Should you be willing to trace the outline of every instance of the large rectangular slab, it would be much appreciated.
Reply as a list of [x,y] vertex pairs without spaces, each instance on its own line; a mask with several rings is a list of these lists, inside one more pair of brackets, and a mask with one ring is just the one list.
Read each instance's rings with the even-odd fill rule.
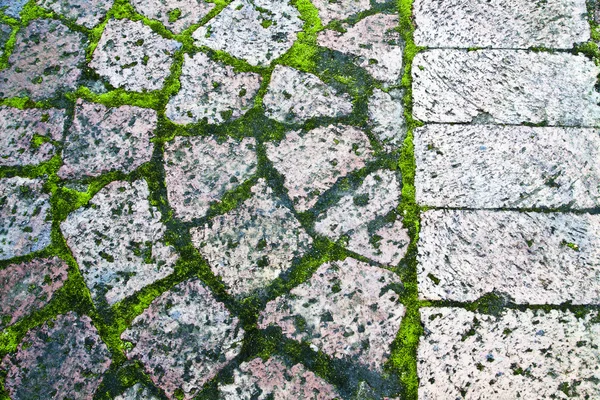
[[579,317],[568,311],[516,310],[506,310],[499,316],[475,313],[459,308],[422,308],[420,312],[424,331],[418,350],[419,400],[456,399],[528,399],[600,399],[599,368],[600,324],[598,320],[598,310]]
[[575,304],[600,304],[600,215],[561,213],[523,213],[514,211],[464,210],[431,210],[422,214],[418,250],[418,281],[420,298],[430,300],[474,301],[489,292],[504,293],[519,304],[559,304],[569,301]]
[[417,201],[423,205],[439,207],[478,208],[551,208],[589,209],[600,206],[600,129],[587,128],[537,127],[518,126],[430,124],[416,130],[414,142],[417,169],[415,179]]
[[423,122],[522,124],[527,123],[567,126],[600,126],[600,95],[595,88],[600,68],[584,56],[565,53],[530,52],[521,50],[479,50],[475,51],[437,49],[417,53],[413,63],[413,115]]
[[587,18],[586,0],[443,0],[415,0],[413,13],[416,25],[415,41],[418,46],[456,48],[484,47],[520,49],[534,47],[542,47],[564,49],[571,49],[575,43],[588,41],[590,37],[590,28]]

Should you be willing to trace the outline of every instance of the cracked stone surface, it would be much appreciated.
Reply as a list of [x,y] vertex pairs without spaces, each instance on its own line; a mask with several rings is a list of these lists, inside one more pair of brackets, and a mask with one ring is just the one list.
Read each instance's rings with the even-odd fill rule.
[[544,213],[505,211],[430,210],[421,215],[421,230],[418,246],[418,275],[420,298],[434,300],[474,301],[485,294],[493,292],[506,294],[516,302],[523,304],[559,304],[569,301],[575,304],[600,304],[600,216],[588,214]]
[[161,90],[166,79],[170,74],[170,68],[173,62],[173,55],[181,46],[180,42],[162,37],[140,21],[135,22],[125,19],[118,20],[110,19],[95,50],[90,65],[99,75],[107,79],[112,86],[134,91]]
[[5,387],[13,400],[67,398],[91,400],[102,379],[102,375],[107,371],[111,363],[110,354],[88,316],[79,316],[72,311],[67,314],[59,316],[50,323],[48,322],[28,332],[19,346],[16,354],[6,356],[0,367],[7,372]]
[[352,113],[352,106],[351,97],[346,93],[337,93],[334,88],[326,84],[313,74],[305,73],[289,67],[277,65],[273,71],[268,91],[263,100],[266,115],[271,118],[283,123],[301,123],[311,118],[322,117],[340,117]]
[[499,317],[471,312],[458,308],[421,308],[420,313],[425,332],[418,351],[419,399],[463,399],[538,399],[574,397],[579,398],[597,398],[600,394],[598,363],[598,347],[600,343],[600,324],[591,320],[598,317],[598,311],[593,311],[580,319],[569,311],[507,310]]
[[105,17],[109,9],[113,6],[114,0],[37,0],[37,3],[42,7],[46,8],[73,20],[79,25],[85,26],[90,29],[99,24]]
[[395,29],[398,25],[398,19],[396,15],[377,14],[363,18],[353,26],[345,25],[346,32],[343,33],[331,30],[322,31],[318,36],[318,45],[325,47],[353,56],[355,64],[365,69],[376,79],[391,85],[398,84],[402,74],[402,57],[404,46],[399,33]]
[[260,357],[243,363],[233,372],[233,383],[219,386],[219,399],[226,400],[249,400],[254,399],[261,400],[272,399],[276,400],[293,399],[306,399],[331,400],[340,398],[335,388],[321,378],[305,368],[301,363],[288,367],[281,357],[275,356],[264,362]]
[[49,195],[42,191],[44,182],[39,179],[32,179],[17,177],[0,179],[0,261],[42,250],[51,243],[51,231]]
[[0,0],[0,11],[9,16],[14,18],[18,18],[21,11],[25,5],[29,0]]
[[173,266],[178,257],[174,249],[163,241],[163,237],[166,228],[161,221],[161,213],[148,202],[149,192],[147,183],[141,179],[131,183],[120,181],[110,183],[97,193],[90,201],[89,207],[81,208],[70,214],[61,225],[61,229],[76,260],[86,283],[96,301],[104,300],[111,305],[152,283],[173,273]]
[[590,37],[590,27],[586,18],[587,12],[585,0],[551,0],[547,1],[507,0],[494,1],[478,0],[452,0],[441,3],[433,0],[415,0],[414,5],[414,15],[416,28],[414,36],[416,45],[428,47],[445,47],[460,48],[487,47],[515,49],[519,48],[542,47],[562,49],[571,49],[575,43],[586,42]]
[[441,207],[494,208],[547,208],[590,209],[600,206],[600,137],[598,129],[546,127],[475,125],[471,126],[457,125],[436,125],[415,129],[415,155],[417,166],[415,181],[417,201],[424,205]]
[[188,28],[192,25],[198,23],[214,8],[215,4],[201,0],[132,0],[131,3],[136,9],[140,13],[151,19],[159,20],[164,25],[175,33],[178,34]]
[[149,388],[137,382],[135,385],[129,388],[121,395],[116,396],[113,400],[160,400],[159,398],[153,395]]
[[2,134],[0,138],[0,166],[16,166],[35,165],[50,160],[56,152],[56,147],[50,141],[61,141],[66,117],[64,110],[56,109],[50,109],[46,110],[34,109],[21,110],[10,107],[0,106],[0,130]]
[[67,278],[68,265],[62,260],[57,257],[43,259],[39,258],[29,261],[11,265],[0,271],[0,286],[4,289],[0,299],[0,329],[13,324],[34,311],[42,308],[51,301],[55,292],[61,288]]
[[7,69],[0,71],[0,97],[29,97],[35,100],[40,100],[53,97],[62,92],[73,91],[76,87],[81,74],[79,66],[85,59],[85,38],[83,34],[71,31],[59,21],[38,19],[33,21],[25,28],[18,32],[15,47],[8,60],[9,65]]
[[302,256],[312,243],[312,239],[304,230],[293,214],[275,195],[264,179],[259,179],[258,183],[252,187],[252,197],[248,199],[239,207],[223,215],[218,216],[202,227],[191,229],[192,242],[206,259],[214,273],[220,277],[228,288],[229,293],[237,297],[242,297],[250,294],[254,291],[263,288],[292,266],[293,259]]
[[323,25],[327,25],[330,22],[336,20],[343,20],[355,15],[363,11],[365,11],[371,8],[370,1],[368,0],[344,0],[340,1],[318,0],[314,0],[313,3],[318,10],[321,21]]
[[195,137],[186,138],[178,137],[165,145],[165,168],[168,199],[175,212],[176,216],[186,221],[205,216],[210,207],[211,203],[218,202],[226,192],[234,189],[254,175],[257,167],[256,144],[254,138],[245,138],[241,142],[230,138],[226,142],[220,143],[213,138]]
[[233,56],[242,59],[255,66],[266,66],[283,54],[291,47],[303,25],[298,10],[287,1],[265,0],[234,0],[221,12],[207,24],[197,29],[193,34],[196,45],[227,52]]
[[431,50],[417,54],[413,62],[413,111],[416,118],[425,122],[474,122],[499,124],[546,123],[550,125],[575,126],[600,126],[600,93],[594,89],[600,68],[584,56],[560,53],[490,50],[467,51],[463,50]]
[[144,163],[151,160],[153,147],[150,141],[153,137],[157,122],[157,116],[156,111],[127,105],[113,108],[108,108],[100,104],[86,102],[81,99],[77,101],[74,121],[67,134],[63,157],[64,162],[57,174],[64,179],[79,179],[87,177],[94,177],[112,171],[131,172]]
[[205,53],[197,53],[194,57],[184,54],[184,64],[180,78],[181,88],[177,95],[171,98],[167,106],[166,114],[168,118],[177,123],[182,124],[196,123],[205,119],[210,124],[218,124],[233,119],[237,119],[246,113],[254,104],[254,99],[260,87],[262,79],[259,74],[247,72],[236,73],[233,68],[210,60]]
[[403,92],[398,90],[394,90],[387,93],[379,89],[374,89],[373,94],[370,98],[368,107],[369,119],[372,126],[372,131],[383,146],[385,150],[389,152],[399,149],[402,145],[405,139],[407,133],[407,129],[402,101]]
[[298,211],[306,211],[315,205],[320,195],[332,187],[337,180],[351,172],[365,167],[365,162],[372,158],[373,152],[367,136],[357,128],[343,125],[328,125],[330,126],[317,128],[307,132],[293,131],[287,133],[285,139],[278,144],[267,143],[267,155],[277,170],[285,176],[284,186],[288,189],[288,193]]
[[292,339],[308,343],[314,347],[335,358],[355,361],[372,370],[381,371],[383,363],[389,358],[389,348],[396,335],[405,311],[404,307],[398,303],[398,296],[390,287],[403,285],[394,273],[347,257],[344,261],[323,264],[313,275],[309,281],[292,289],[289,294],[268,303],[259,318],[259,328],[275,325],[281,327],[284,335]]
[[239,325],[238,319],[231,315],[223,303],[216,300],[209,290],[196,278],[179,284],[156,298],[150,306],[140,315],[134,319],[131,326],[121,335],[122,339],[133,343],[135,347],[127,352],[127,358],[141,361],[155,384],[160,387],[172,398],[177,390],[182,390],[184,399],[191,399],[205,383],[212,378],[240,352],[244,331]]

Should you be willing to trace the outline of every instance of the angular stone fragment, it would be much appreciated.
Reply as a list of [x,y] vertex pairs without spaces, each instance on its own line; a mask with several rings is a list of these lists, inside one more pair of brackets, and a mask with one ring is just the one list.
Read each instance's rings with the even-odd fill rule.
[[371,6],[369,0],[344,0],[340,1],[318,0],[314,0],[312,2],[319,12],[319,16],[323,25],[325,25],[334,20],[342,20],[359,13],[360,12],[368,10]]
[[165,146],[165,165],[167,192],[169,201],[175,212],[176,216],[185,221],[190,221],[194,218],[203,217],[210,208],[211,203],[218,202],[226,192],[235,188],[251,177],[256,171],[257,162],[255,138],[246,138],[239,142],[230,138],[225,142],[220,144],[214,138],[196,137],[176,137],[172,142],[168,142]]
[[265,362],[260,358],[256,358],[248,362],[243,362],[234,372],[233,383],[219,385],[219,399],[224,400],[281,399],[301,399],[332,400],[341,398],[333,386],[307,369],[301,364],[296,364],[291,367],[287,366],[281,357],[275,356]]
[[111,85],[133,91],[158,90],[162,89],[165,79],[169,76],[174,54],[181,46],[179,42],[161,37],[150,28],[139,21],[134,22],[126,19],[116,20],[111,18],[106,26],[89,65],[97,71],[99,75],[107,79]]
[[62,260],[57,257],[46,259],[36,259],[18,264],[10,265],[4,269],[0,270],[0,287],[2,287],[2,294],[0,298],[0,329],[13,324],[34,311],[42,308],[49,303],[53,296],[63,285],[67,278],[68,265]]
[[600,206],[600,129],[511,126],[475,125],[446,125],[434,124],[415,130],[415,155],[417,167],[415,181],[417,201],[424,205],[439,207],[482,208],[552,208],[589,209]]
[[254,105],[253,101],[260,87],[261,79],[260,75],[248,72],[235,73],[233,68],[210,60],[206,54],[198,53],[192,57],[186,54],[180,79],[181,83],[181,88],[178,94],[171,98],[167,106],[166,113],[167,117],[177,123],[182,124],[196,123],[206,119],[209,124],[216,124],[240,117]]
[[494,292],[504,294],[521,304],[559,304],[569,301],[575,304],[600,304],[600,215],[557,213],[523,213],[507,211],[430,210],[421,215],[421,229],[418,246],[418,276],[420,297],[429,300],[473,301],[488,293]]
[[546,123],[550,125],[577,126],[600,126],[600,94],[594,88],[600,68],[584,56],[565,53],[530,52],[518,50],[479,50],[475,51],[438,49],[418,53],[413,62],[413,113],[416,118],[425,122],[475,122],[501,124]]
[[51,243],[51,224],[49,220],[50,206],[48,194],[42,192],[43,180],[17,177],[0,179],[0,260],[8,259],[44,249]]
[[196,45],[224,51],[235,57],[246,60],[249,64],[265,66],[269,64],[284,53],[291,47],[303,25],[298,10],[287,1],[269,0],[234,0],[226,8],[207,24],[198,28],[192,35],[195,40]]
[[579,318],[569,311],[517,310],[505,310],[500,317],[470,312],[459,308],[420,308],[421,318],[425,334],[421,338],[417,356],[417,365],[419,377],[419,399],[535,399],[572,398],[591,399],[600,397],[598,362],[598,347],[600,343],[600,327],[597,310]]
[[138,12],[151,19],[159,20],[164,25],[175,33],[178,34],[188,28],[193,24],[200,22],[214,7],[215,3],[209,3],[204,0],[132,0],[131,2]]
[[144,163],[151,160],[153,147],[149,139],[153,137],[157,122],[157,111],[127,105],[114,108],[108,108],[103,105],[95,103],[89,103],[79,99],[76,105],[74,121],[67,135],[63,152],[64,163],[58,171],[58,175],[64,179],[79,179],[87,177],[94,177],[115,170],[130,173]]
[[263,100],[266,115],[270,118],[286,123],[301,123],[311,118],[322,117],[339,117],[350,114],[353,110],[350,96],[346,93],[339,94],[331,87],[312,74],[301,72],[289,67],[278,65],[273,71],[268,91]]
[[111,364],[110,354],[88,316],[78,316],[75,312],[70,312],[29,331],[19,346],[16,354],[6,356],[2,362],[1,369],[7,371],[5,387],[13,400],[47,399],[74,399],[91,400],[104,374]]
[[368,225],[362,225],[357,228],[349,235],[349,239],[346,248],[349,250],[382,264],[392,266],[396,266],[406,254],[410,240],[407,229],[405,229],[401,219],[399,218],[392,222],[374,221]]
[[345,176],[349,173],[364,167],[366,161],[372,157],[373,152],[367,136],[357,128],[343,125],[330,125],[326,127],[319,127],[308,132],[296,131],[287,132],[285,139],[280,144],[267,143],[267,154],[277,170],[285,176],[284,184],[298,211],[305,211],[314,206],[321,194],[330,188],[341,177]]
[[74,20],[78,25],[82,25],[90,29],[96,26],[104,19],[114,0],[37,0],[38,4],[42,7],[49,9],[70,19]]
[[50,160],[57,150],[50,141],[61,141],[66,117],[64,111],[59,109],[50,109],[46,110],[36,109],[21,110],[9,107],[0,106],[0,142],[0,166],[16,166],[35,165]]
[[161,400],[152,393],[149,388],[137,382],[135,385],[129,388],[122,394],[115,397],[114,400]]
[[223,303],[217,301],[198,279],[192,279],[179,284],[156,298],[144,313],[135,318],[131,326],[121,335],[122,339],[133,343],[135,347],[127,352],[127,358],[141,361],[155,384],[163,389],[171,399],[175,393],[179,389],[183,391],[184,400],[192,398],[205,383],[212,378],[230,361],[240,353],[244,331],[239,325],[238,319],[232,316]]
[[95,195],[90,201],[89,207],[81,208],[70,214],[61,225],[62,232],[79,266],[86,283],[96,301],[104,300],[112,305],[148,285],[173,273],[173,266],[178,256],[172,247],[164,243],[163,238],[166,227],[160,222],[161,213],[148,202],[149,190],[145,181],[139,180],[131,183],[120,181],[110,183]]
[[18,32],[15,47],[8,61],[9,65],[7,69],[0,71],[0,97],[29,97],[35,100],[47,99],[53,97],[61,92],[74,90],[80,77],[81,73],[79,66],[85,59],[85,38],[83,34],[71,31],[59,21],[38,19],[30,22],[28,26]]
[[375,14],[364,18],[353,26],[345,25],[346,32],[342,33],[331,30],[322,31],[318,36],[318,45],[354,56],[356,64],[365,69],[376,79],[392,85],[399,83],[402,73],[402,57],[404,46],[399,33],[395,29],[398,25],[398,15]]
[[370,122],[372,126],[372,131],[383,145],[386,151],[391,151],[398,150],[402,145],[406,136],[407,128],[402,101],[403,92],[394,90],[388,94],[379,89],[375,88],[369,102],[368,110]]
[[414,8],[415,23],[417,27],[415,31],[415,42],[417,46],[456,48],[486,47],[515,49],[520,48],[541,47],[565,49],[571,49],[575,43],[584,42],[590,39],[590,27],[586,18],[587,12],[585,0],[551,0],[547,1],[509,0],[492,1],[482,0],[456,0],[440,2],[432,0],[415,0]]
[[191,229],[192,241],[206,259],[214,273],[220,276],[232,294],[238,297],[249,295],[253,291],[264,287],[292,266],[293,259],[304,254],[312,243],[312,239],[305,231],[289,209],[284,206],[280,200],[276,198],[264,179],[260,179],[252,189],[253,196],[236,209],[216,217],[203,227]]
[[398,303],[398,295],[391,289],[391,285],[401,285],[399,278],[392,272],[347,257],[343,262],[332,262],[324,264],[316,271],[310,280],[292,289],[289,295],[282,296],[267,304],[259,319],[259,328],[263,329],[270,325],[279,325],[284,335],[292,339],[309,343],[314,347],[333,357],[358,363],[372,370],[380,372],[390,353],[390,346],[396,335],[405,311],[404,307]]
[[29,0],[0,0],[0,11],[9,16],[18,19],[20,13],[22,9]]
[[12,31],[12,27],[9,25],[0,23],[0,57],[3,56],[5,50],[5,46],[11,35]]

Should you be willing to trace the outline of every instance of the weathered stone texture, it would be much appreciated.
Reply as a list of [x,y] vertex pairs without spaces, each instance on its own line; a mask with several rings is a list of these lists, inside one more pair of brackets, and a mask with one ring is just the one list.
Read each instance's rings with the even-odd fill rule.
[[506,294],[517,303],[534,304],[558,304],[570,301],[575,304],[600,304],[600,215],[559,213],[523,213],[507,211],[430,210],[421,215],[421,229],[418,246],[418,275],[420,298],[434,300],[473,301],[487,293],[493,292]]
[[347,249],[384,265],[395,266],[400,262],[405,255],[411,240],[401,218],[397,217],[395,221],[387,222],[372,221],[372,223],[360,226],[350,233],[348,241],[346,245]]
[[149,388],[137,382],[135,385],[129,388],[123,393],[115,397],[114,400],[161,400],[152,393]]
[[483,208],[550,208],[589,209],[600,206],[600,129],[544,127],[477,125],[443,125],[435,124],[416,129],[414,143],[417,169],[415,180],[417,201],[423,205],[440,207]]
[[474,313],[458,308],[422,308],[420,312],[424,331],[418,350],[417,363],[419,378],[419,399],[427,400],[442,399],[531,399],[572,398],[591,399],[600,397],[598,358],[598,347],[600,343],[600,324],[591,320],[599,318],[597,310],[579,318],[569,311],[515,310],[505,310],[500,317]]
[[10,37],[12,32],[12,28],[10,25],[6,24],[0,23],[0,57],[4,54],[5,48],[6,43],[7,43]]
[[292,339],[309,343],[314,347],[333,357],[357,362],[374,371],[382,371],[383,364],[389,358],[391,341],[395,338],[405,311],[404,307],[398,303],[398,296],[390,287],[394,285],[401,285],[399,278],[391,272],[347,257],[344,261],[323,264],[308,281],[292,289],[289,294],[268,303],[259,318],[259,328],[263,329],[270,325],[276,325],[282,328],[283,334]]
[[19,15],[22,9],[29,0],[0,0],[0,11],[9,16],[15,18],[19,18]]
[[334,20],[342,20],[366,10],[370,9],[371,5],[369,0],[344,0],[340,1],[318,0],[314,0],[312,2],[319,12],[319,16],[323,25],[325,25]]
[[78,25],[82,25],[90,29],[97,25],[105,18],[106,14],[113,4],[114,0],[37,0],[37,3],[42,7],[49,9],[70,19],[74,20]]
[[140,13],[151,19],[155,19],[161,22],[175,33],[178,34],[191,26],[199,22],[214,8],[215,4],[206,2],[205,0],[132,0],[131,3],[136,9]]
[[247,112],[254,104],[254,99],[260,87],[261,79],[259,74],[247,72],[235,73],[233,67],[224,65],[209,59],[205,53],[198,53],[192,57],[185,55],[182,73],[180,77],[181,87],[177,95],[171,98],[167,106],[166,114],[168,118],[179,124],[197,123],[204,119],[211,124],[217,124],[232,119],[237,119]]
[[413,62],[413,113],[416,118],[425,122],[473,122],[502,124],[543,123],[566,126],[600,126],[600,95],[594,87],[600,68],[584,56],[565,53],[558,53],[497,50],[479,50],[475,51],[438,49],[418,53]]
[[235,188],[250,178],[255,174],[257,165],[256,146],[254,138],[246,138],[239,142],[230,138],[225,143],[219,143],[214,138],[196,137],[176,137],[172,142],[168,142],[165,147],[165,167],[167,191],[169,202],[175,211],[176,216],[186,221],[205,216],[210,207],[211,203],[218,202],[226,192]]
[[141,360],[155,385],[161,387],[171,399],[178,389],[182,390],[184,399],[191,399],[205,383],[212,378],[230,361],[239,354],[244,333],[237,318],[232,316],[223,303],[217,301],[198,279],[192,279],[178,285],[156,298],[144,313],[134,319],[131,326],[121,335],[122,339],[133,343],[135,347],[127,352],[127,358]]
[[398,150],[402,145],[406,136],[407,128],[402,101],[403,91],[394,90],[387,93],[379,89],[375,88],[369,102],[368,110],[370,123],[372,126],[372,131],[383,146],[386,151],[391,151]]
[[161,222],[161,213],[148,202],[149,190],[145,181],[139,180],[131,183],[119,181],[110,183],[95,195],[90,201],[90,205],[71,213],[61,225],[64,236],[79,266],[86,283],[96,301],[104,299],[111,305],[121,300],[148,285],[173,273],[173,266],[178,256],[173,248],[163,242],[165,227]]
[[72,399],[91,400],[101,380],[111,363],[110,354],[88,316],[79,316],[72,311],[28,332],[19,346],[16,354],[6,356],[2,362],[1,369],[7,371],[5,387],[13,400],[47,399]]

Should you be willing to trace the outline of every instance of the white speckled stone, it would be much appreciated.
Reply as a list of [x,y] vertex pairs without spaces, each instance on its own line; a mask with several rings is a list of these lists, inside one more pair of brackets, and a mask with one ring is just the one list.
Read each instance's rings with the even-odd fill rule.
[[42,7],[46,8],[64,16],[69,19],[75,20],[76,24],[85,26],[90,29],[97,25],[105,18],[106,14],[113,4],[115,0],[37,0],[37,3]]
[[405,229],[401,219],[397,218],[395,221],[376,224],[372,227],[367,224],[358,227],[349,235],[349,239],[346,248],[349,250],[382,264],[390,266],[396,266],[406,254],[410,240],[407,229]]
[[111,305],[123,299],[146,286],[171,274],[178,256],[173,248],[163,242],[165,227],[160,220],[161,214],[156,208],[150,205],[148,185],[142,179],[131,183],[120,181],[110,183],[97,193],[90,201],[88,207],[81,208],[70,214],[61,225],[61,229],[95,301],[99,301],[103,299]]
[[164,25],[175,33],[178,34],[191,26],[199,22],[214,8],[215,4],[207,2],[204,0],[131,0],[131,4],[135,7],[137,11],[151,19],[159,20]]
[[226,192],[235,188],[251,177],[256,172],[257,160],[254,138],[246,138],[239,142],[230,138],[225,142],[220,144],[214,138],[196,137],[177,137],[165,145],[165,167],[167,191],[169,202],[175,211],[176,216],[185,221],[190,221],[194,218],[203,217],[209,209],[211,203],[218,202]]
[[114,400],[160,400],[158,397],[154,396],[148,388],[140,383],[136,383],[135,385],[129,388],[123,393],[115,397]]
[[335,89],[321,81],[317,76],[299,71],[289,67],[278,65],[273,71],[268,90],[263,100],[266,115],[271,118],[284,123],[301,123],[311,118],[320,117],[339,117],[350,114],[352,110],[351,97],[346,93],[336,93]]
[[90,66],[97,71],[99,75],[107,79],[112,86],[122,88],[133,91],[158,90],[162,89],[165,79],[169,76],[174,54],[181,46],[179,42],[162,37],[140,21],[135,22],[125,19],[118,20],[112,19],[107,23],[99,42],[93,54]]
[[413,113],[416,118],[425,122],[477,122],[503,124],[544,123],[551,125],[574,126],[600,126],[600,94],[594,88],[600,68],[584,56],[561,53],[534,52],[505,50],[431,50],[417,54],[413,62]]
[[171,98],[167,106],[166,113],[167,117],[176,123],[183,124],[196,123],[206,119],[208,123],[214,124],[222,123],[229,119],[236,119],[243,115],[254,105],[253,101],[260,87],[261,79],[260,75],[248,72],[235,73],[233,68],[211,60],[203,53],[197,53],[194,57],[184,54],[184,62],[180,78],[181,88],[176,96]]
[[421,339],[417,355],[417,366],[419,378],[419,399],[426,400],[449,399],[488,400],[505,399],[564,399],[568,398],[593,399],[600,398],[598,351],[600,344],[600,327],[597,310],[579,318],[569,311],[515,310],[505,310],[500,317],[470,312],[459,308],[421,308],[421,319],[425,332]]
[[268,303],[259,318],[259,328],[263,329],[270,325],[276,325],[282,328],[283,334],[292,339],[309,343],[332,357],[356,362],[372,370],[381,372],[382,368],[390,353],[390,346],[396,335],[405,311],[404,307],[398,303],[398,296],[388,285],[401,285],[399,278],[392,272],[347,257],[344,261],[323,264],[313,275],[310,280],[292,289],[289,294]]
[[319,127],[307,132],[293,131],[287,133],[285,139],[278,144],[267,143],[267,155],[277,170],[285,176],[284,184],[298,211],[305,211],[314,206],[320,195],[327,190],[341,177],[345,176],[349,173],[364,167],[366,161],[372,158],[373,152],[367,136],[357,128],[343,125],[330,125],[326,127]]
[[9,16],[18,19],[20,13],[22,9],[29,0],[0,0],[0,11]]
[[589,209],[600,206],[600,129],[478,125],[445,125],[435,124],[416,129],[414,143],[417,168],[415,177],[416,197],[420,204],[437,207],[478,208],[550,208]]
[[403,91],[392,90],[389,94],[379,89],[375,88],[372,95],[369,100],[368,110],[370,123],[372,126],[372,131],[384,147],[385,151],[391,151],[398,150],[402,145],[406,136],[407,128],[402,101]]
[[511,211],[430,210],[421,215],[421,229],[418,246],[418,276],[420,297],[429,300],[473,301],[490,292],[503,293],[514,299],[515,303],[534,304],[558,304],[569,301],[575,304],[600,304],[600,215],[559,213],[522,213]]
[[325,0],[313,0],[312,2],[319,12],[319,16],[323,25],[325,25],[334,20],[343,20],[360,12],[368,10],[371,6],[369,0],[339,0],[335,1]]
[[413,13],[417,27],[414,34],[416,45],[428,47],[468,48],[473,47],[513,48],[545,47],[550,48],[571,49],[575,43],[588,41],[590,37],[590,28],[587,19],[586,0],[498,0],[494,1],[480,0],[446,0],[442,2],[433,0],[415,0]]
[[276,198],[264,179],[260,179],[252,189],[253,196],[235,209],[216,217],[203,227],[191,229],[193,243],[207,260],[214,273],[220,277],[233,295],[243,297],[258,289],[263,288],[292,266],[293,259],[304,254],[312,242],[311,238],[304,230],[291,211]]
[[216,50],[222,50],[238,58],[246,60],[249,64],[265,66],[283,54],[291,47],[303,25],[298,10],[286,0],[234,0],[218,15],[207,24],[197,29],[193,34],[196,45],[209,47]]

